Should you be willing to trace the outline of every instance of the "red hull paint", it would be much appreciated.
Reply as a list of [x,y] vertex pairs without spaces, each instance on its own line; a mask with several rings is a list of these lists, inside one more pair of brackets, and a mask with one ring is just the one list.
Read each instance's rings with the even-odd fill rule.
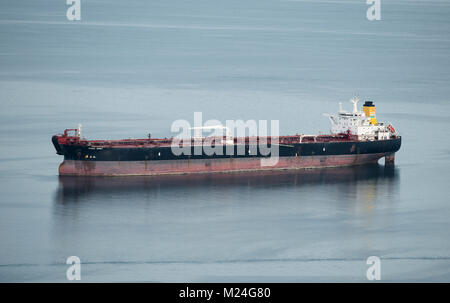
[[106,176],[140,175],[161,175],[174,174],[236,172],[245,171],[278,170],[323,167],[330,167],[356,165],[371,163],[375,163],[381,158],[387,156],[392,156],[384,153],[377,154],[344,155],[326,156],[280,157],[277,164],[273,166],[261,166],[261,158],[239,158],[217,159],[184,160],[136,161],[89,161],[65,160],[59,167],[59,175],[65,175]]

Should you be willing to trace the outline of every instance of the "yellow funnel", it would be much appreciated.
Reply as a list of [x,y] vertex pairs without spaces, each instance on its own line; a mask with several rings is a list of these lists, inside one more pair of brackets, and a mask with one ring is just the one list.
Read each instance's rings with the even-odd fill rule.
[[376,117],[376,113],[375,106],[372,101],[366,101],[363,106],[363,112],[365,113],[366,117],[370,118],[370,123],[374,125],[378,124],[377,123]]

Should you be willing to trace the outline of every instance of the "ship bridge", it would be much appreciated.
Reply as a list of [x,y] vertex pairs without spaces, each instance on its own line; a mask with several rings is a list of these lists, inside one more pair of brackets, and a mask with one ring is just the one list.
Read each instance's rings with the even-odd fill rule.
[[353,104],[353,108],[352,112],[344,111],[340,102],[339,105],[339,110],[337,114],[325,114],[330,120],[332,125],[331,130],[331,134],[337,134],[348,133],[356,137],[360,140],[367,140],[371,141],[376,140],[382,140],[389,139],[396,136],[396,133],[392,125],[385,125],[387,124],[377,122],[376,118],[375,107],[372,101],[366,101],[363,107],[363,111],[358,111],[358,105],[359,99],[355,97],[349,100]]

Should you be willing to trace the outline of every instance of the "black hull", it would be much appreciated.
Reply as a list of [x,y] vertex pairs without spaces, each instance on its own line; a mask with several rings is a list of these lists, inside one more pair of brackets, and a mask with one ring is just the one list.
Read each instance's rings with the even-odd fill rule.
[[[64,155],[64,160],[99,161],[155,161],[174,160],[240,158],[254,158],[269,157],[261,154],[258,148],[246,145],[245,147],[236,145],[234,147],[234,152],[226,149],[230,149],[230,146],[224,146],[222,150],[222,154],[218,153],[211,155],[207,155],[203,150],[201,154],[196,155],[193,147],[190,155],[174,155],[170,146],[158,147],[133,147],[93,148],[88,146],[66,145],[60,145],[53,140],[58,154]],[[300,143],[289,145],[279,145],[279,157],[298,157],[321,156],[352,155],[379,154],[393,154],[399,150],[401,145],[401,136],[393,139],[373,141],[354,141],[332,142],[308,143]],[[245,154],[238,154],[241,149],[245,150]]]

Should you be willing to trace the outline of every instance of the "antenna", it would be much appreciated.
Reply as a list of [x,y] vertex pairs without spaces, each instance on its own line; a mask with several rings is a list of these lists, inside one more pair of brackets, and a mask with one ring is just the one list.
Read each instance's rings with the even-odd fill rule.
[[350,102],[353,103],[353,113],[357,113],[358,112],[357,108],[357,104],[359,100],[358,97],[354,96],[351,100],[350,98]]

